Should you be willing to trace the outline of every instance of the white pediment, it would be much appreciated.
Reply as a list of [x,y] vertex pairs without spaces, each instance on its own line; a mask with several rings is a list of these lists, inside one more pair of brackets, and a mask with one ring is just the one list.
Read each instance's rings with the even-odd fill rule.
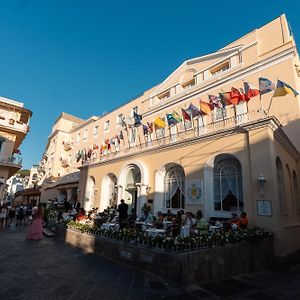
[[149,94],[150,98],[157,96],[163,93],[176,85],[181,84],[190,80],[197,74],[204,70],[212,67],[223,61],[239,51],[243,48],[243,45],[233,47],[220,49],[216,52],[206,55],[184,61],[177,69],[173,72],[160,84]]

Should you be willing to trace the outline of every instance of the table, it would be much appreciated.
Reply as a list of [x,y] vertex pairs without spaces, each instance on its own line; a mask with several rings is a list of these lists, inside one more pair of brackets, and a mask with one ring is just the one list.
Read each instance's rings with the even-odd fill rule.
[[117,223],[104,223],[101,225],[101,229],[109,230],[110,229],[117,229],[118,225]]
[[163,226],[164,230],[167,230],[171,228],[172,226],[172,221],[163,221]]
[[147,229],[145,230],[147,231],[145,231],[148,236],[155,237],[157,236],[164,237],[166,236],[166,231],[164,229],[160,229],[151,228]]
[[212,232],[218,232],[222,230],[222,227],[220,226],[210,225],[209,227],[209,231]]
[[136,227],[142,230],[143,231],[149,228],[153,227],[153,223],[148,223],[137,221],[135,223]]

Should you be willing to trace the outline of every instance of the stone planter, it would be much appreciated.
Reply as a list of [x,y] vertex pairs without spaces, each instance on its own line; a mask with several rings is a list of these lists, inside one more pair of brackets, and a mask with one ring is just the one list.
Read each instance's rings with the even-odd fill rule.
[[67,229],[61,226],[57,226],[57,236],[65,240],[65,242],[73,246],[78,247],[89,253],[95,253],[112,260],[124,263],[139,270],[148,272],[160,277],[168,280],[178,285],[184,285],[229,277],[243,273],[247,273],[265,269],[273,262],[273,239],[269,238],[257,243],[245,243],[230,245],[223,247],[202,249],[179,253],[173,252],[169,252],[163,249],[153,248],[139,245],[135,245],[122,241],[86,234],[74,229]]

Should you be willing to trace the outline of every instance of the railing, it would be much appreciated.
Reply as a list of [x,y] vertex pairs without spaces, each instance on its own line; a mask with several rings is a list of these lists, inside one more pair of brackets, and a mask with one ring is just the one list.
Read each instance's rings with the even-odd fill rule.
[[156,149],[160,147],[169,145],[198,138],[203,138],[222,131],[242,127],[240,126],[255,121],[265,119],[266,115],[261,110],[256,110],[242,114],[232,117],[228,117],[208,124],[203,126],[193,126],[189,129],[183,130],[173,134],[169,131],[167,133],[163,138],[156,138],[155,133],[152,133],[150,138],[146,141],[146,137],[138,136],[136,143],[133,147],[125,135],[124,140],[117,146],[111,146],[111,149],[99,157],[92,157],[82,162],[83,165],[88,165],[106,161],[128,155],[149,150],[150,149]]
[[0,163],[9,164],[21,166],[22,164],[22,158],[19,156],[9,156],[8,158],[4,159],[0,159]]

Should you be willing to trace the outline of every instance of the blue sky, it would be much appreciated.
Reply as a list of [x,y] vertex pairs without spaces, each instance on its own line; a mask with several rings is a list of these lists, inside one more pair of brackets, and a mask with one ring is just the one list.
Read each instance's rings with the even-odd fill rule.
[[105,111],[109,111],[162,81],[185,60],[215,51],[248,32],[263,25],[285,12],[298,44],[300,40],[300,20],[299,16],[300,2],[291,0],[253,1],[191,1],[163,0],[140,1],[60,0],[0,0],[0,96],[24,102],[25,107],[33,111],[31,130],[21,146],[23,157],[23,167],[28,168],[40,160],[54,121],[63,111],[85,119],[93,115],[101,115]]

